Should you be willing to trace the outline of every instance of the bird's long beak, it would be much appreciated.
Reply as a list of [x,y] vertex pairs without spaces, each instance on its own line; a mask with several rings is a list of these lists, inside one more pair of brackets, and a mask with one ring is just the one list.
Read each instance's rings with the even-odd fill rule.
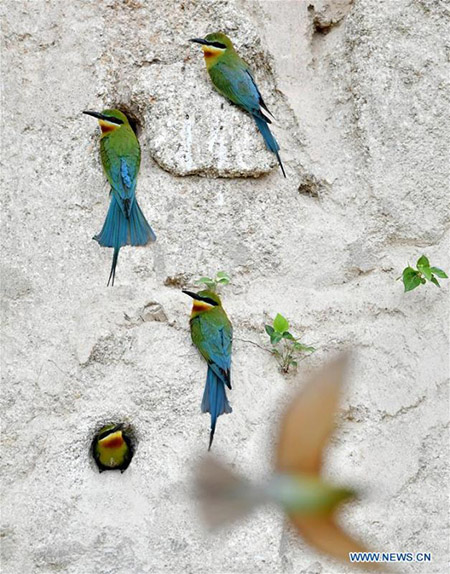
[[186,290],[182,290],[183,293],[189,296],[194,299],[198,300],[200,299],[198,295],[197,294]]
[[107,118],[102,114],[97,112],[91,111],[84,111],[81,113],[88,115],[89,115],[98,119],[101,119],[106,120]]
[[209,43],[209,42],[203,39],[199,38],[192,38],[194,39],[189,39],[190,42],[197,43],[203,45],[208,45]]

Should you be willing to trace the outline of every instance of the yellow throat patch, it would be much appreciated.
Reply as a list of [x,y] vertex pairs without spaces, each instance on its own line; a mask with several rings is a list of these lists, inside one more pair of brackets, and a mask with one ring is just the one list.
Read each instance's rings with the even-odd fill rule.
[[128,448],[126,443],[123,438],[121,429],[98,441],[98,445],[97,449],[100,461],[105,467],[113,468],[122,464]]
[[120,125],[110,122],[103,120],[99,120],[99,123],[102,133],[103,134],[111,132],[120,127]]
[[225,52],[225,50],[220,48],[214,47],[215,46],[202,45],[203,54],[207,65],[208,66],[212,65],[216,60],[218,56],[219,56]]
[[124,441],[121,430],[119,430],[111,434],[100,440],[99,439],[99,444],[101,448],[110,449],[116,449],[121,447],[124,443]]
[[214,306],[206,302],[197,300],[194,300],[192,310],[192,314],[201,312],[209,310],[213,308]]

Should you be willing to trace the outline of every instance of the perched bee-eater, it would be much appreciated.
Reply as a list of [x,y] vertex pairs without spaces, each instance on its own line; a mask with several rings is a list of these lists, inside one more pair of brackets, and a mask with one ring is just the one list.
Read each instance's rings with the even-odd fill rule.
[[146,220],[139,206],[135,195],[141,155],[139,142],[125,115],[117,109],[109,109],[100,113],[89,111],[82,112],[98,119],[101,130],[100,148],[102,164],[107,178],[111,186],[110,197],[110,206],[101,232],[93,238],[102,246],[115,248],[108,283],[114,285],[115,274],[120,248],[125,245],[144,245],[151,241],[155,241],[156,237],[152,229]]
[[197,293],[182,291],[193,298],[193,304],[190,321],[190,325],[192,341],[208,364],[207,378],[201,408],[202,412],[209,412],[211,416],[211,427],[208,451],[210,449],[214,438],[217,418],[224,413],[231,413],[232,409],[226,396],[225,385],[231,390],[230,370],[231,366],[232,336],[232,325],[222,306],[220,298],[213,290],[203,290]]
[[92,448],[93,455],[100,472],[107,470],[121,470],[123,473],[129,465],[133,456],[133,447],[132,442],[124,429],[122,424],[115,425],[109,424],[100,429],[100,430],[93,439]]
[[266,485],[252,485],[211,457],[207,457],[199,465],[197,483],[203,514],[208,523],[213,526],[238,518],[260,503],[273,501],[281,506],[300,535],[315,548],[343,561],[349,562],[349,552],[365,551],[363,546],[344,531],[336,520],[336,512],[340,504],[354,496],[354,492],[350,489],[333,485],[322,479],[321,472],[324,452],[333,429],[342,384],[345,361],[343,357],[329,364],[310,381],[302,391],[295,397],[282,420],[275,460],[275,473]]
[[189,41],[201,44],[207,69],[212,82],[217,91],[232,102],[252,115],[264,139],[267,148],[276,156],[284,177],[286,176],[279,154],[279,145],[272,134],[268,126],[272,122],[265,112],[271,114],[264,102],[248,65],[236,52],[231,41],[225,34],[218,32],[207,35],[204,39],[194,38]]

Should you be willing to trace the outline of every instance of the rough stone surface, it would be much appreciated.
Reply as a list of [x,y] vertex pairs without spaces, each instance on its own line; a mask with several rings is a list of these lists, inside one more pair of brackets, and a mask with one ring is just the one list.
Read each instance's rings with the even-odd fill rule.
[[[217,535],[204,533],[191,493],[192,467],[207,444],[208,418],[199,412],[206,367],[191,345],[188,329],[189,302],[180,290],[198,276],[226,269],[234,282],[224,290],[225,305],[235,326],[233,414],[219,419],[214,452],[255,480],[269,473],[279,413],[293,387],[301,386],[311,369],[344,346],[354,349],[354,361],[338,432],[329,451],[326,472],[331,479],[360,486],[365,494],[342,514],[350,530],[381,551],[432,551],[432,564],[402,564],[401,572],[442,573],[448,565],[447,493],[448,433],[448,284],[439,290],[430,284],[405,295],[396,279],[407,262],[425,253],[435,263],[449,270],[449,144],[448,3],[438,0],[272,1],[106,1],[9,0],[3,4],[2,284],[3,288],[2,501],[2,570],[5,574],[278,573],[345,573],[351,570],[313,552],[289,530],[278,510],[267,507]],[[159,237],[150,247],[122,249],[115,288],[105,288],[112,254],[90,239],[101,227],[108,206],[107,188],[98,159],[98,129],[81,111],[118,105],[138,120],[143,157],[138,189],[141,206]],[[186,40],[220,28],[229,33],[242,55],[251,63],[265,99],[277,119],[274,127],[289,178],[284,180],[251,120],[212,90],[198,49]],[[97,473],[88,454],[93,431],[112,419],[132,424],[138,442],[135,457],[126,473]],[[299,373],[283,377],[269,353],[247,341],[266,345],[263,324],[280,311],[318,352],[300,364]]]

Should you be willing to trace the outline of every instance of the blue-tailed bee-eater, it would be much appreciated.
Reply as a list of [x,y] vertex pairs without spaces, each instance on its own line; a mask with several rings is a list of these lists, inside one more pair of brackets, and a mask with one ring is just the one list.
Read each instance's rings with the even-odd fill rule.
[[324,454],[334,427],[347,357],[343,356],[330,363],[308,382],[301,392],[295,396],[282,419],[275,456],[275,473],[266,484],[256,485],[249,483],[209,455],[199,463],[197,477],[197,488],[200,499],[202,514],[210,526],[217,526],[243,516],[257,505],[266,502],[274,502],[281,507],[300,536],[316,549],[348,563],[350,552],[365,552],[365,547],[351,536],[339,525],[336,515],[340,504],[352,498],[355,494],[352,489],[331,484],[321,477]]
[[98,119],[101,130],[100,149],[103,168],[111,188],[110,193],[110,206],[102,230],[94,238],[101,246],[114,248],[112,264],[108,284],[114,285],[116,269],[120,248],[125,245],[145,245],[150,241],[155,241],[156,237],[137,202],[136,195],[136,188],[141,156],[139,142],[125,114],[116,109],[108,109],[99,113],[91,111],[82,112]]
[[231,41],[225,34],[219,32],[209,34],[204,38],[194,38],[189,41],[201,44],[208,73],[213,84],[217,91],[232,102],[250,114],[254,119],[263,137],[268,150],[275,154],[283,174],[286,178],[285,171],[279,155],[280,148],[268,126],[272,121],[265,113],[272,115],[266,106],[247,63],[236,52]]
[[218,417],[224,413],[231,413],[232,409],[227,399],[225,385],[231,390],[231,363],[232,341],[232,325],[222,306],[221,299],[213,290],[203,290],[197,293],[182,291],[193,299],[193,304],[190,319],[190,325],[192,341],[208,364],[207,377],[201,407],[202,412],[209,412],[211,417],[211,427],[208,451],[210,449],[213,441]]
[[107,470],[120,470],[122,473],[129,465],[133,456],[133,444],[122,424],[109,424],[101,428],[94,438],[92,445],[92,452],[96,463],[100,472]]

